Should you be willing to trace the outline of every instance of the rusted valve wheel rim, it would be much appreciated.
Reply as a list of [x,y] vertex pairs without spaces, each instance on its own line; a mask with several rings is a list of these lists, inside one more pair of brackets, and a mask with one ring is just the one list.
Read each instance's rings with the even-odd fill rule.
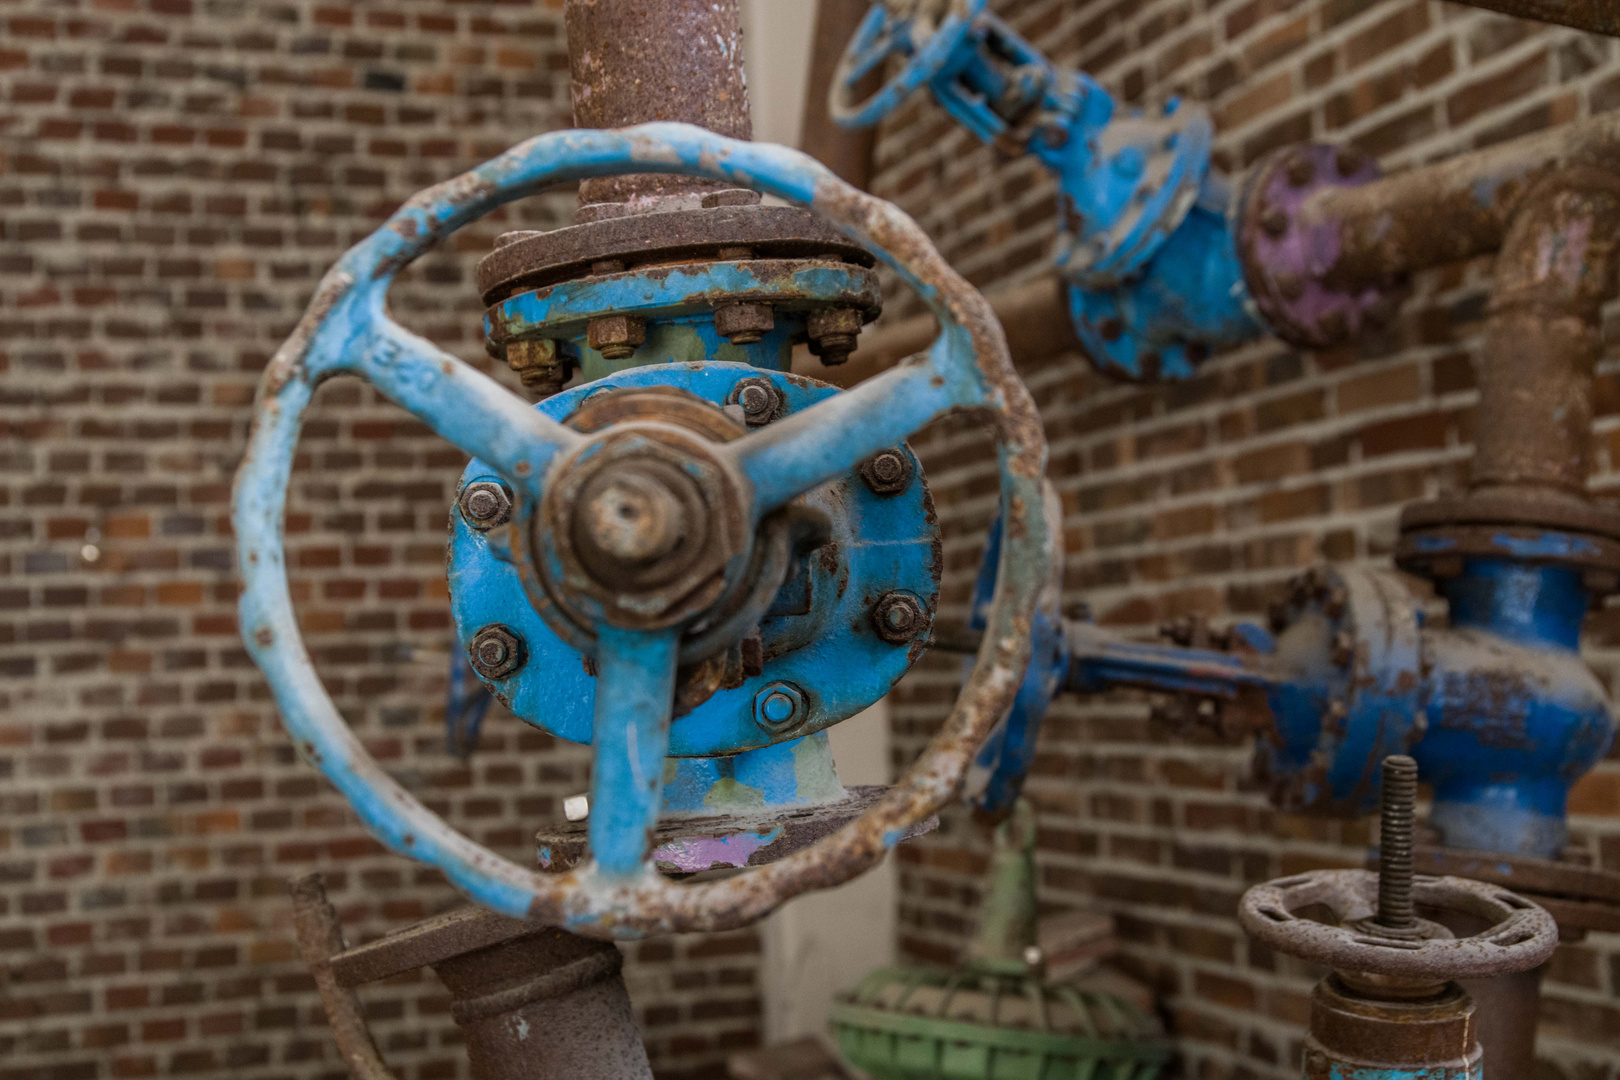
[[[265,369],[248,452],[237,476],[232,505],[244,590],[239,611],[244,642],[266,676],[296,747],[347,797],[368,829],[391,849],[438,867],[465,895],[492,909],[606,938],[727,929],[747,924],[796,894],[839,884],[878,862],[909,828],[951,800],[979,743],[1011,702],[1028,663],[1030,615],[1045,577],[1050,545],[1040,494],[1047,450],[1034,404],[1011,366],[1003,333],[984,298],[945,264],[916,223],[892,205],[855,190],[804,154],[778,147],[730,140],[685,124],[651,124],[617,131],[563,131],[537,136],[468,173],[417,195],[327,272],[301,322]],[[934,418],[962,410],[986,419],[997,439],[1005,537],[999,594],[974,671],[941,731],[901,781],[861,817],[809,849],[728,880],[681,887],[660,877],[644,858],[631,873],[602,873],[595,862],[566,875],[547,875],[502,858],[452,829],[382,770],[347,726],[318,678],[300,637],[288,587],[282,538],[286,490],[303,415],[320,380],[339,373],[360,375],[463,450],[491,465],[521,498],[540,499],[549,470],[582,436],[550,421],[492,379],[387,319],[383,301],[392,276],[452,231],[505,203],[548,186],[589,177],[649,172],[700,176],[765,192],[816,209],[885,261],[933,308],[943,330],[926,354],[734,444],[763,511],[856,466],[863,441],[892,446]]]
[[1362,870],[1318,871],[1253,887],[1244,894],[1239,907],[1239,921],[1249,936],[1280,952],[1340,970],[1402,978],[1446,980],[1494,976],[1533,968],[1548,958],[1558,944],[1557,924],[1543,908],[1498,886],[1462,878],[1417,876],[1413,880],[1413,898],[1417,907],[1450,910],[1475,916],[1490,923],[1488,930],[1466,938],[1413,941],[1376,937],[1353,925],[1330,925],[1295,915],[1301,909],[1319,905],[1329,908],[1341,924],[1352,924],[1375,914],[1378,903],[1378,874]]

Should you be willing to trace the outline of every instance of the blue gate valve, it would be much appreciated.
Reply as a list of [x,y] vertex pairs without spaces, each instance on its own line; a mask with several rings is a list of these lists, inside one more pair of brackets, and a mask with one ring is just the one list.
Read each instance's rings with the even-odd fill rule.
[[[684,124],[652,124],[620,130],[541,134],[462,176],[417,195],[327,272],[300,324],[265,369],[249,448],[234,488],[243,641],[268,680],[296,748],[328,777],[384,845],[439,868],[458,889],[492,910],[604,937],[725,929],[747,924],[799,892],[836,885],[874,864],[911,828],[952,799],[978,746],[1011,702],[1028,661],[1027,622],[1046,577],[1051,537],[1040,507],[1046,448],[1034,405],[1014,372],[988,303],[940,260],[917,225],[891,205],[850,188],[808,157],[779,147],[732,141]],[[931,306],[943,330],[928,353],[844,393],[778,372],[766,373],[785,400],[781,418],[752,432],[717,403],[762,369],[722,360],[689,360],[631,369],[531,408],[493,380],[391,321],[383,305],[392,276],[447,235],[498,206],[554,184],[623,173],[666,172],[720,180],[811,207],[872,251]],[[593,744],[589,863],[557,875],[513,864],[456,832],[382,770],[343,721],[300,640],[281,542],[286,489],[303,415],[319,382],[337,373],[358,375],[475,458],[462,490],[458,529],[505,499],[507,519],[476,537],[494,555],[475,571],[510,574],[493,590],[454,584],[453,606],[500,602],[531,634],[486,624],[468,643],[479,677],[531,724],[577,717],[587,697],[589,723],[565,734]],[[730,879],[681,886],[658,875],[650,860],[653,828],[682,761],[723,760],[805,739],[889,688],[881,677],[841,694],[842,670],[813,663],[823,644],[836,656],[837,634],[881,638],[885,624],[928,612],[877,613],[861,627],[821,627],[780,659],[800,666],[798,684],[779,678],[768,655],[759,678],[785,684],[764,695],[707,686],[698,703],[676,701],[692,672],[739,643],[793,585],[793,553],[835,526],[816,496],[935,418],[961,409],[985,417],[997,435],[1003,518],[1011,524],[979,662],[943,730],[915,766],[857,819],[814,845]],[[925,636],[887,647],[886,671],[896,678],[927,644]],[[792,722],[797,701],[837,700]]]
[[[1568,788],[1608,753],[1617,729],[1605,687],[1578,654],[1579,627],[1593,595],[1576,568],[1480,558],[1439,579],[1438,589],[1449,605],[1449,625],[1427,626],[1425,601],[1410,576],[1352,565],[1310,570],[1291,583],[1289,600],[1273,610],[1271,631],[1252,624],[1235,625],[1226,649],[1136,642],[1088,621],[1063,620],[1063,647],[1048,654],[1062,672],[1055,680],[1038,679],[1040,651],[1002,729],[1016,735],[986,745],[977,769],[992,779],[971,792],[979,812],[996,817],[1023,783],[1054,681],[1058,690],[1092,695],[1126,687],[1166,693],[1213,706],[1200,720],[1218,724],[1226,734],[1255,733],[1255,774],[1269,785],[1272,801],[1286,811],[1357,817],[1378,808],[1381,762],[1389,755],[1410,754],[1435,793],[1429,821],[1447,846],[1555,859],[1565,844]],[[981,570],[978,596],[990,595],[995,575]],[[1403,564],[1423,562],[1409,538]]]
[[[1128,379],[1187,378],[1208,354],[1272,331],[1301,347],[1325,347],[1389,318],[1404,282],[1335,288],[1316,273],[1333,241],[1293,222],[1288,212],[1320,185],[1360,185],[1378,178],[1376,166],[1355,152],[1319,145],[1279,152],[1257,166],[1244,192],[1237,196],[1210,163],[1214,127],[1205,109],[1173,98],[1158,110],[1123,113],[1107,90],[1085,73],[1059,69],[977,0],[916,4],[885,0],[874,5],[853,35],[834,77],[828,106],[836,122],[852,128],[874,125],[924,85],[947,112],[982,140],[1009,154],[1030,153],[1058,179],[1056,268],[1067,284],[1072,324],[1089,358],[1102,371]],[[892,58],[900,59],[900,70],[863,102],[852,100],[862,84]]]

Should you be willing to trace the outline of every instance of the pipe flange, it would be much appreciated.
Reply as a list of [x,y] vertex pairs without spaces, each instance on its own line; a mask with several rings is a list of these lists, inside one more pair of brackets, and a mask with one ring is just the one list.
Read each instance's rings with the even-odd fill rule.
[[1368,330],[1382,328],[1392,321],[1410,288],[1403,277],[1374,284],[1346,285],[1326,279],[1340,251],[1337,221],[1305,223],[1302,210],[1315,193],[1325,188],[1360,187],[1382,178],[1376,161],[1350,148],[1316,143],[1281,149],[1261,160],[1250,172],[1233,207],[1232,233],[1236,236],[1244,279],[1258,314],[1276,334],[1297,347],[1317,349],[1339,345]]
[[477,264],[477,284],[486,306],[496,304],[515,293],[589,275],[596,264],[616,260],[629,270],[641,265],[719,259],[724,249],[749,248],[754,257],[772,259],[824,258],[869,268],[876,264],[871,253],[809,211],[796,206],[734,205],[607,218],[549,231],[515,231],[499,236],[496,248]]
[[[1329,870],[1276,880],[1248,889],[1239,904],[1239,922],[1249,936],[1274,950],[1341,971],[1423,983],[1490,977],[1534,968],[1551,956],[1558,943],[1558,927],[1543,908],[1498,886],[1456,877],[1414,877],[1413,900],[1420,909],[1460,912],[1484,920],[1489,928],[1469,937],[1455,938],[1436,925],[1427,937],[1382,936],[1373,920],[1378,908],[1379,874],[1362,870]],[[1318,922],[1297,913],[1320,906],[1331,912],[1334,923]]]
[[1465,558],[1504,559],[1534,565],[1559,566],[1582,572],[1584,586],[1593,593],[1606,594],[1620,589],[1620,513],[1607,506],[1569,495],[1530,493],[1504,490],[1479,492],[1407,505],[1400,517],[1400,535],[1393,558],[1401,569],[1434,580],[1461,575]]

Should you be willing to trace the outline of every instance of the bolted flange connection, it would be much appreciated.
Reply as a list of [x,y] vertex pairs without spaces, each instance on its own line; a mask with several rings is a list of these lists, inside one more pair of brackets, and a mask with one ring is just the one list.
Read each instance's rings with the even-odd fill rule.
[[911,481],[912,467],[906,454],[898,449],[886,449],[875,454],[860,465],[859,474],[870,491],[880,496],[888,497],[904,491]]
[[465,486],[458,499],[458,506],[469,527],[479,531],[486,531],[508,521],[511,515],[512,503],[511,493],[504,484],[496,481],[476,481]]
[[756,427],[769,423],[779,415],[783,404],[782,393],[766,378],[745,378],[736,383],[728,399],[729,403],[741,406],[747,426]]
[[475,670],[484,678],[495,680],[507,678],[522,668],[526,661],[526,649],[522,638],[509,628],[499,624],[491,624],[480,629],[467,649],[469,658]]
[[755,720],[762,727],[772,731],[779,731],[801,722],[806,717],[806,705],[802,692],[789,682],[773,682],[761,689],[755,696],[754,709]]
[[893,644],[902,644],[912,641],[928,626],[930,619],[920,600],[910,593],[896,590],[882,596],[872,610],[871,620],[875,630],[883,640]]

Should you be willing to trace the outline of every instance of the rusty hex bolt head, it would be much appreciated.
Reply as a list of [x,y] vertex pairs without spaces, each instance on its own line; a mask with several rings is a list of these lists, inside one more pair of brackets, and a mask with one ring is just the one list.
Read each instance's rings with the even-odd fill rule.
[[759,342],[765,334],[774,329],[774,318],[771,307],[767,304],[751,303],[728,303],[716,307],[714,311],[714,324],[717,333],[735,345],[753,344]]
[[629,358],[646,339],[646,324],[644,318],[626,315],[610,315],[591,319],[587,325],[587,344],[601,353],[606,360],[619,360]]
[[749,377],[741,380],[734,386],[727,403],[738,405],[742,408],[746,423],[751,427],[761,426],[775,419],[780,413],[783,403],[783,397],[780,391],[769,379],[761,377]]
[[479,531],[486,531],[509,520],[512,506],[511,495],[505,485],[494,481],[479,481],[468,484],[462,491],[458,500],[460,511],[470,527]]
[[468,648],[469,659],[479,675],[492,680],[504,679],[521,669],[526,661],[526,648],[521,638],[506,626],[498,624],[491,624],[479,629]]
[[1278,207],[1270,207],[1262,215],[1260,221],[1262,227],[1267,234],[1275,238],[1280,237],[1286,232],[1289,224],[1289,217],[1286,211]]
[[854,308],[833,308],[813,312],[806,319],[806,329],[811,353],[819,357],[824,366],[834,366],[846,362],[856,347],[862,324],[862,313]]
[[1290,160],[1286,168],[1286,174],[1289,181],[1294,187],[1303,187],[1313,182],[1315,178],[1315,166],[1308,156],[1299,155]]
[[879,496],[891,496],[906,490],[912,476],[912,468],[909,458],[902,450],[892,448],[879,451],[860,465],[859,474],[870,491]]
[[912,594],[900,591],[892,591],[884,595],[873,607],[871,620],[875,630],[882,639],[893,644],[903,644],[911,641],[928,626],[928,617],[920,601]]

